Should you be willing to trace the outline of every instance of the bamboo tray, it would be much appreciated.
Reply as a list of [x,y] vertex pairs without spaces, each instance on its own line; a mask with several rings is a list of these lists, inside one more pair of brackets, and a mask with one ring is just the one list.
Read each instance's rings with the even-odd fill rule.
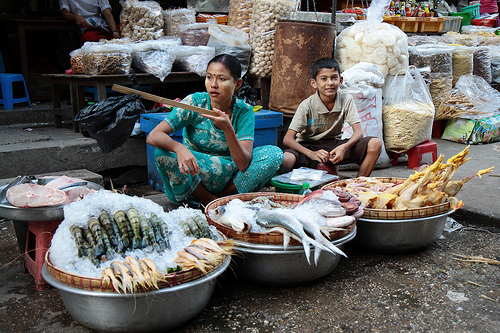
[[[88,277],[69,272],[54,265],[50,260],[49,255],[49,251],[47,251],[45,259],[46,268],[50,275],[60,282],[64,284],[75,288],[93,291],[110,292],[116,292],[112,285],[108,287],[104,286],[102,277]],[[197,269],[191,269],[165,275],[165,281],[159,281],[158,283],[159,289],[168,288],[195,280],[211,272],[209,271],[205,274]],[[150,290],[146,290],[135,292],[137,293],[154,291],[155,289]]]
[[[449,212],[451,208],[449,201],[441,204],[408,209],[395,209],[391,210],[387,209],[377,209],[365,208],[364,213],[362,217],[367,219],[394,220],[411,219],[428,217],[443,214]],[[345,188],[348,182],[344,180],[329,183],[321,188],[325,190],[336,188]],[[375,179],[376,179],[384,183],[400,183],[405,181],[405,178],[385,177],[369,177]]]
[[[232,239],[250,243],[272,245],[283,245],[283,235],[277,232],[267,233],[252,232],[244,233],[237,232],[232,229],[211,219],[208,212],[220,206],[222,206],[234,199],[239,199],[243,201],[249,201],[257,197],[263,196],[268,197],[272,197],[274,201],[290,207],[302,199],[304,195],[269,192],[256,192],[254,193],[245,193],[228,196],[214,200],[207,205],[205,209],[205,214],[209,224],[213,225],[222,233],[227,237]],[[330,239],[331,241],[339,239],[352,232],[356,224],[355,222],[343,230],[330,232]],[[301,245],[301,243],[293,239],[290,240],[290,245]]]

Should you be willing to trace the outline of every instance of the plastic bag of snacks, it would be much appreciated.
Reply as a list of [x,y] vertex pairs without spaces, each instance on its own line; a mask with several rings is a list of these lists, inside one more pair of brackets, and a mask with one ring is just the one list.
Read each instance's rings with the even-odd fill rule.
[[457,81],[456,88],[462,92],[474,106],[484,114],[480,116],[471,117],[463,116],[466,118],[474,118],[478,119],[483,117],[496,116],[500,114],[500,92],[493,88],[481,77],[474,75],[464,75]]
[[178,42],[171,40],[156,40],[152,41],[147,41],[136,43],[132,52],[133,56],[133,60],[132,63],[133,67],[140,71],[151,74],[157,77],[162,81],[170,74],[175,58],[175,52],[179,45]]
[[385,6],[389,3],[387,0],[373,0],[367,12],[367,20],[360,21],[350,27],[343,30],[336,39],[335,58],[340,64],[343,71],[362,61],[376,64],[384,76],[397,74],[408,67],[408,44],[406,34],[397,27],[387,23],[383,23],[382,20]]
[[166,36],[179,36],[180,31],[179,30],[179,26],[182,25],[191,24],[196,22],[196,11],[193,9],[182,8],[180,9],[176,9],[163,11],[164,23],[164,32]]
[[228,25],[233,26],[244,31],[248,34],[250,31],[250,23],[251,21],[253,4],[254,0],[229,0],[229,6]]
[[83,64],[83,57],[84,53],[81,49],[77,49],[75,50],[74,50],[69,53],[70,57],[70,61],[72,73],[75,74],[85,74],[85,70]]
[[195,46],[206,46],[209,40],[210,36],[208,29],[211,24],[216,25],[216,21],[211,22],[201,23],[183,24],[179,25],[178,30],[182,45]]
[[121,30],[123,37],[129,37],[132,41],[143,40],[154,40],[164,36],[163,25],[164,25],[162,9],[160,5],[155,1],[124,0],[121,2],[122,8],[120,15]]
[[270,77],[272,69],[272,59],[274,55],[274,43],[277,21],[280,19],[285,19],[290,17],[292,12],[296,10],[298,3],[296,0],[254,0],[253,4],[252,15],[250,26],[250,43],[252,50],[252,54],[249,71],[252,76],[260,78],[266,78]]
[[86,42],[81,49],[84,53],[82,58],[85,71],[85,74],[90,75],[115,74],[128,74],[130,71],[132,60],[131,51],[132,51],[131,47],[128,43],[96,42]]
[[429,87],[429,91],[436,111],[441,104],[441,102],[450,96],[452,92],[452,81],[453,77],[452,74],[440,73],[428,73]]
[[431,138],[432,128],[435,113],[435,109],[429,92],[424,80],[419,72],[414,67],[410,67],[403,76],[394,76],[389,81],[385,91],[382,112],[384,132],[384,142],[387,150],[400,153],[406,151]]
[[490,53],[490,49],[485,46],[480,46],[475,48],[474,47],[473,60],[473,74],[481,77],[488,83],[492,82],[491,62]]
[[452,63],[453,85],[454,87],[459,78],[463,75],[473,75],[473,53],[474,49],[470,47],[464,46],[455,46],[453,52],[452,59]]
[[431,73],[441,73],[452,74],[452,61],[453,47],[449,46],[430,44],[424,44],[417,46],[409,47],[409,65],[413,65],[418,68],[430,67]]
[[176,57],[175,64],[182,70],[196,73],[201,77],[205,77],[208,63],[215,55],[215,50],[213,47],[203,46],[184,46],[180,45],[176,50]]

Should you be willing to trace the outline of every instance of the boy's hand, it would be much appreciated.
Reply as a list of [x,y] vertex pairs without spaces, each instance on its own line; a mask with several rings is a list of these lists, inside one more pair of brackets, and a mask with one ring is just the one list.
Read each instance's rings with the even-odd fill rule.
[[336,164],[342,161],[344,158],[345,153],[347,149],[344,145],[340,145],[333,149],[329,154],[329,160],[334,164]]
[[329,160],[330,156],[328,152],[322,149],[317,151],[312,151],[311,153],[307,155],[311,160],[313,160],[317,161],[321,163],[325,163]]

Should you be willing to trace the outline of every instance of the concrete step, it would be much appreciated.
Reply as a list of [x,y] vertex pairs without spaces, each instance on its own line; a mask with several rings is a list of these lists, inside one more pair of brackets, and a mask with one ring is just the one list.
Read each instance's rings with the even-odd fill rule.
[[25,127],[21,125],[12,125],[10,126],[0,126],[0,179],[12,178],[21,175],[32,175],[62,172],[69,170],[85,169],[91,172],[99,174],[115,169],[126,171],[137,167],[146,169],[147,163],[145,137],[130,137],[123,145],[108,153],[103,153],[94,139],[86,137],[79,133],[75,133],[70,127],[57,128],[48,126],[32,127]]

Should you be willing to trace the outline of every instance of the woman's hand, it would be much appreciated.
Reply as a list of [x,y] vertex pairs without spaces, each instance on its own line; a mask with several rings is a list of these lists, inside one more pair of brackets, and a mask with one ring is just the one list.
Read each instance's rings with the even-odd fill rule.
[[175,151],[173,151],[177,154],[177,158],[180,172],[184,175],[191,174],[192,176],[198,174],[200,169],[195,157],[190,150],[186,147],[182,145],[177,145]]
[[225,132],[228,130],[230,130],[234,131],[230,120],[226,113],[217,108],[213,108],[213,111],[218,115],[216,116],[215,116],[203,114],[200,115],[208,119],[212,120],[212,123],[213,121],[215,127]]

